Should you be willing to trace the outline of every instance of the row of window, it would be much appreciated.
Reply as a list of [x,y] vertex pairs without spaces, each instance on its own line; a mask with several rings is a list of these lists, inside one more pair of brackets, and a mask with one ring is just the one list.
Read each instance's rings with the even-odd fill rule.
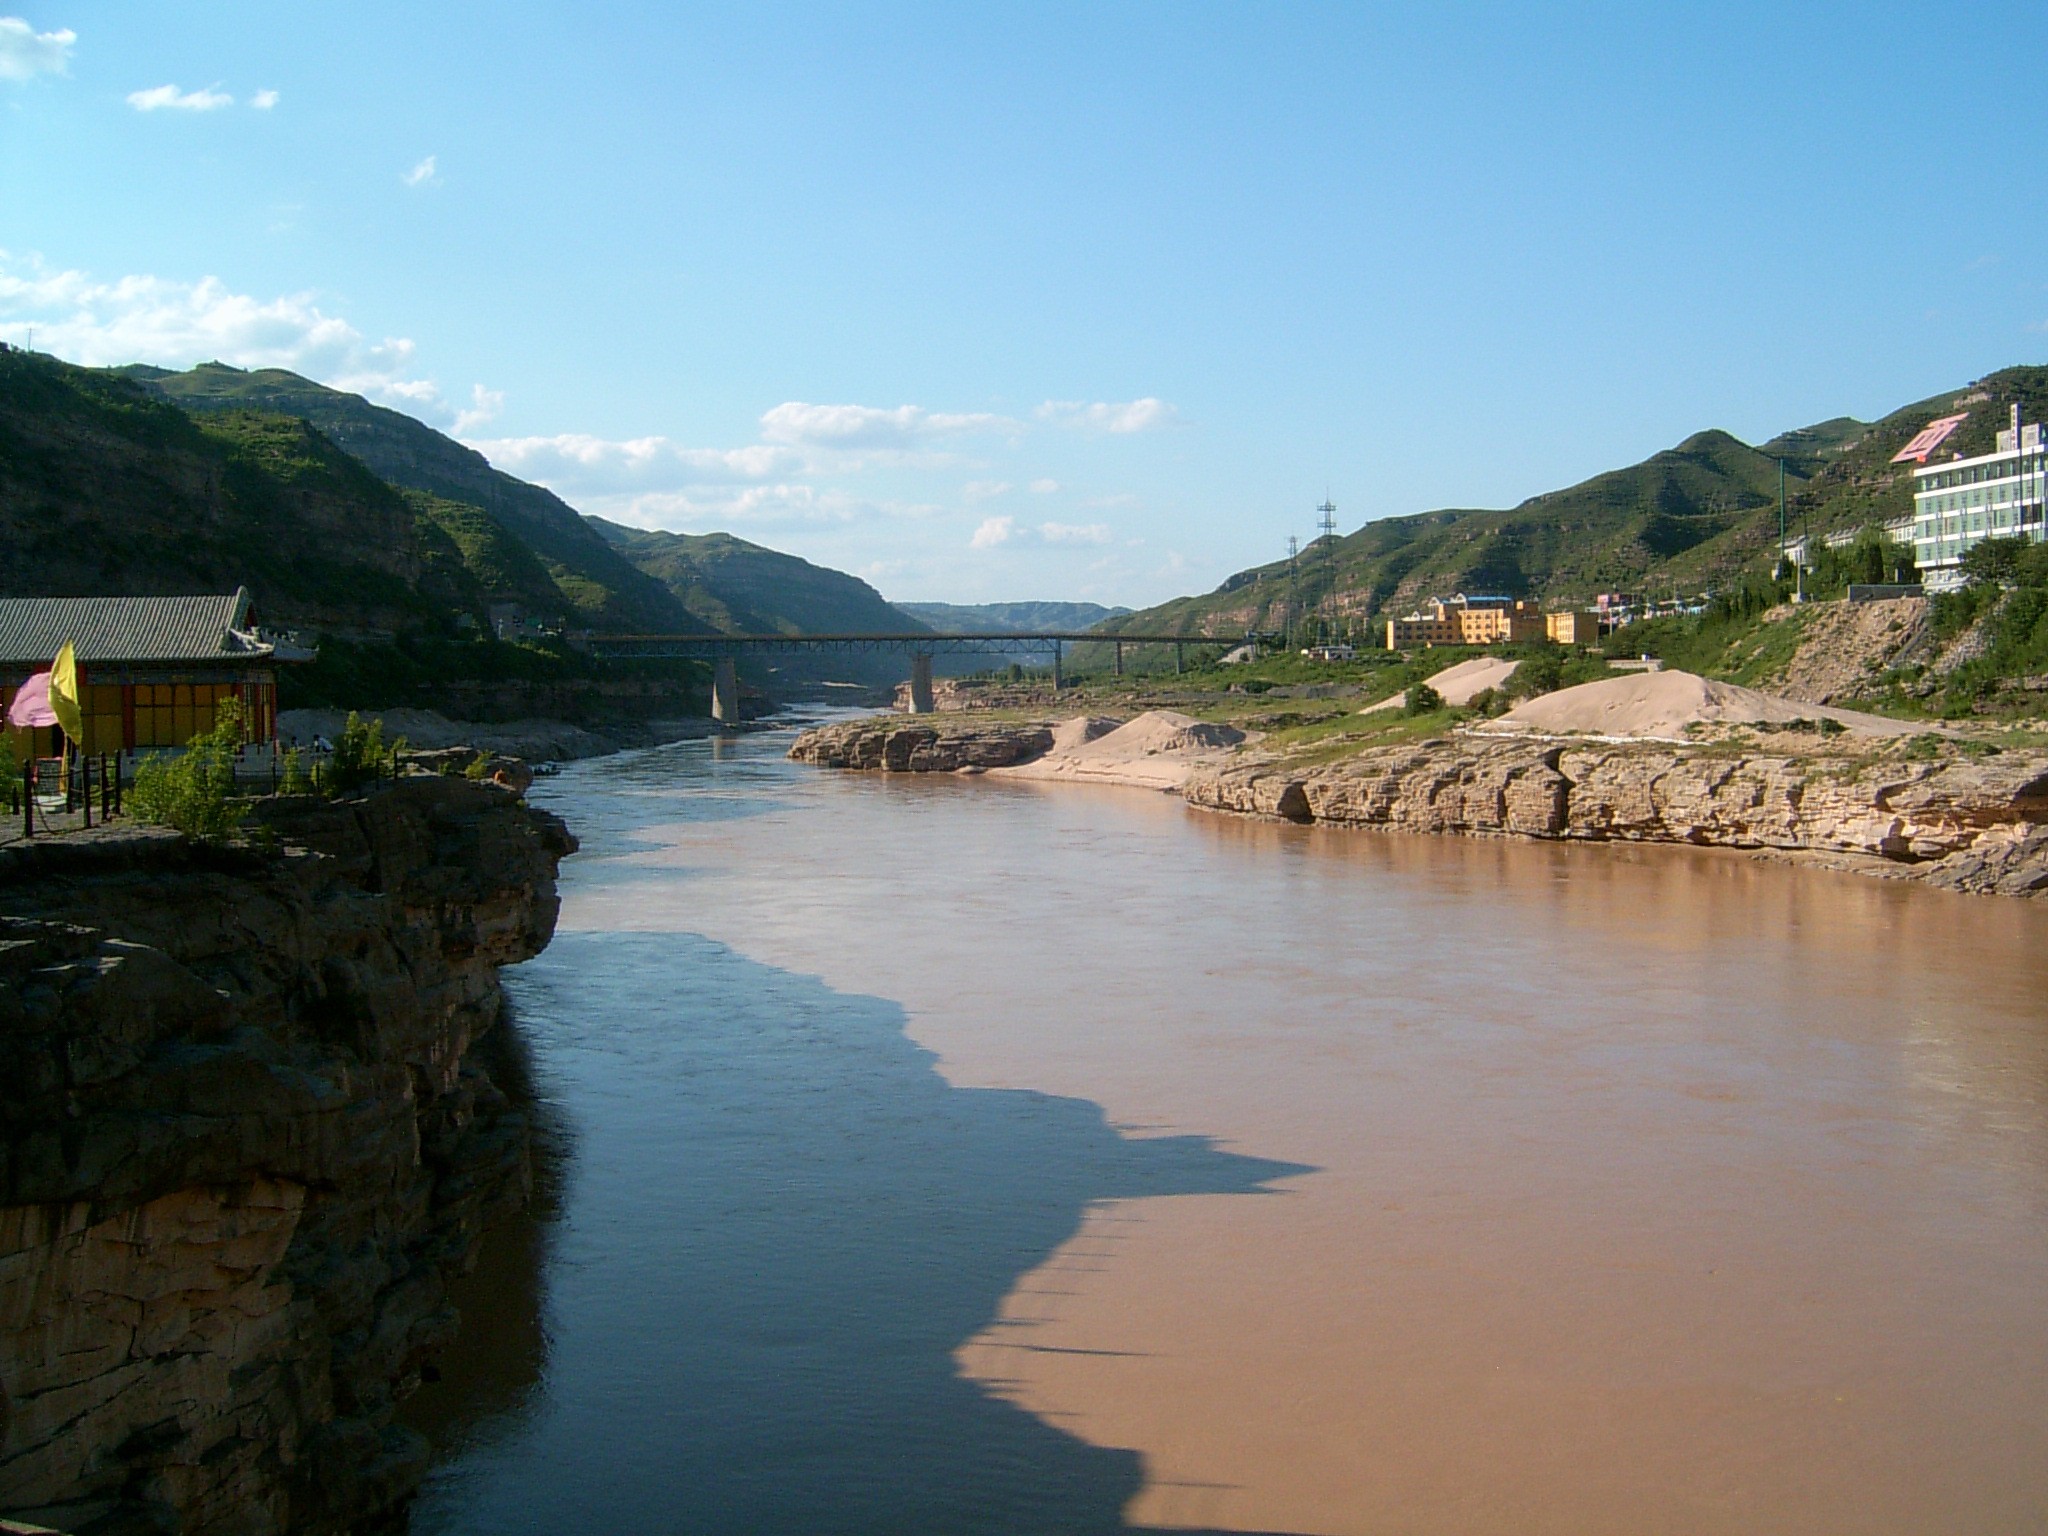
[[1960,486],[1980,484],[2019,476],[2022,472],[2021,459],[2027,459],[2026,472],[2036,474],[2042,472],[2043,456],[2037,453],[2015,454],[1978,463],[1916,475],[1916,492],[1953,489]]
[[1916,514],[1924,515],[1928,512],[1951,512],[1971,507],[2012,504],[2016,499],[2036,504],[2044,498],[2044,487],[2039,479],[2031,478],[2025,482],[2015,482],[1970,490],[1916,497]]

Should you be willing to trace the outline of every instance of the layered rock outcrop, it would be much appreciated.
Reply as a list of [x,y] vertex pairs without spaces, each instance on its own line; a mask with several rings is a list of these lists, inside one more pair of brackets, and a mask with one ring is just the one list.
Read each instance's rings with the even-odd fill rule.
[[73,1532],[318,1533],[369,1530],[400,1506],[425,1470],[426,1446],[391,1420],[395,1405],[458,1323],[445,1290],[487,1224],[525,1199],[528,1128],[473,1049],[500,1016],[499,966],[537,954],[554,929],[556,863],[576,845],[559,820],[490,785],[423,777],[352,804],[279,799],[259,813],[276,847],[206,848],[152,831],[0,848],[0,1510]]
[[1991,756],[1918,759],[1902,753],[1800,757],[1652,746],[1566,746],[1552,742],[1441,738],[1363,751],[1357,756],[1309,768],[1253,759],[1194,775],[1183,792],[1190,803],[1206,808],[1284,818],[1425,832],[1515,834],[1541,838],[1654,841],[1834,854],[1886,861],[1902,872],[1953,888],[2025,895],[2048,891],[2048,752],[2013,750]]
[[791,759],[834,768],[896,772],[948,772],[1009,766],[1043,756],[1053,745],[1053,729],[1043,724],[948,722],[944,727],[926,722],[880,718],[834,724],[802,732],[787,754]]

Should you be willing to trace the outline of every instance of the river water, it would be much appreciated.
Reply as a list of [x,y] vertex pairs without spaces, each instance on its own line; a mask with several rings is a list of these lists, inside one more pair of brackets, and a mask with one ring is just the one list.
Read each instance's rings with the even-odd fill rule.
[[1145,791],[832,773],[782,762],[782,734],[584,762],[535,789],[583,838],[551,949],[506,975],[555,1153],[537,1216],[502,1234],[464,1297],[465,1338],[416,1412],[447,1449],[414,1515],[415,1532],[1101,1532],[1159,1528],[1300,1533],[2007,1532],[2048,1529],[2048,908],[1761,864],[1731,854],[1353,834],[1212,817]]

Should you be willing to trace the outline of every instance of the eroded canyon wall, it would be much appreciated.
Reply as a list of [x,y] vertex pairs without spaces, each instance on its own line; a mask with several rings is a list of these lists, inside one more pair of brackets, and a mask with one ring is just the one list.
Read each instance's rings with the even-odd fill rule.
[[430,1354],[458,1325],[445,1290],[485,1226],[526,1198],[529,1127],[471,1050],[501,1014],[497,967],[537,954],[554,930],[556,863],[576,845],[559,820],[492,786],[418,778],[356,803],[272,800],[258,812],[266,847],[208,848],[149,831],[0,848],[0,1464],[0,1510],[75,1532],[337,1532],[370,1529],[398,1509],[426,1469],[426,1445],[391,1417]]

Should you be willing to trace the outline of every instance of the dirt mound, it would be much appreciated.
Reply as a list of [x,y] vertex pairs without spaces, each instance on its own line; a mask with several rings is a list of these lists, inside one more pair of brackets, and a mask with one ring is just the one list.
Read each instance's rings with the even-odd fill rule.
[[[1477,693],[1502,686],[1518,667],[1519,661],[1494,657],[1477,657],[1451,666],[1430,677],[1425,684],[1437,692],[1448,705],[1465,706]],[[1406,690],[1361,711],[1366,714],[1405,707],[1407,695]]]
[[1113,717],[1091,716],[1083,715],[1061,722],[1053,728],[1051,751],[1056,754],[1072,752],[1115,731],[1126,723]]
[[1087,755],[1108,758],[1132,758],[1164,753],[1228,749],[1244,741],[1244,733],[1228,726],[1204,722],[1174,711],[1154,710],[1142,714],[1079,749]]
[[1611,678],[1558,691],[1529,700],[1496,720],[1472,727],[1476,731],[1509,734],[1533,733],[1683,739],[1689,727],[1720,725],[1785,725],[1798,721],[1833,720],[1849,731],[1870,735],[1912,735],[1925,727],[1869,714],[1789,700],[1680,671],[1665,671]]
[[[1178,788],[1198,763],[1213,762],[1247,739],[1243,732],[1171,711],[1148,711],[1123,724],[1080,716],[1054,729],[1055,746],[1032,762],[991,770],[997,776],[1049,780],[1073,780],[1130,785],[1169,790]],[[1095,727],[1107,725],[1115,727],[1092,735]]]

